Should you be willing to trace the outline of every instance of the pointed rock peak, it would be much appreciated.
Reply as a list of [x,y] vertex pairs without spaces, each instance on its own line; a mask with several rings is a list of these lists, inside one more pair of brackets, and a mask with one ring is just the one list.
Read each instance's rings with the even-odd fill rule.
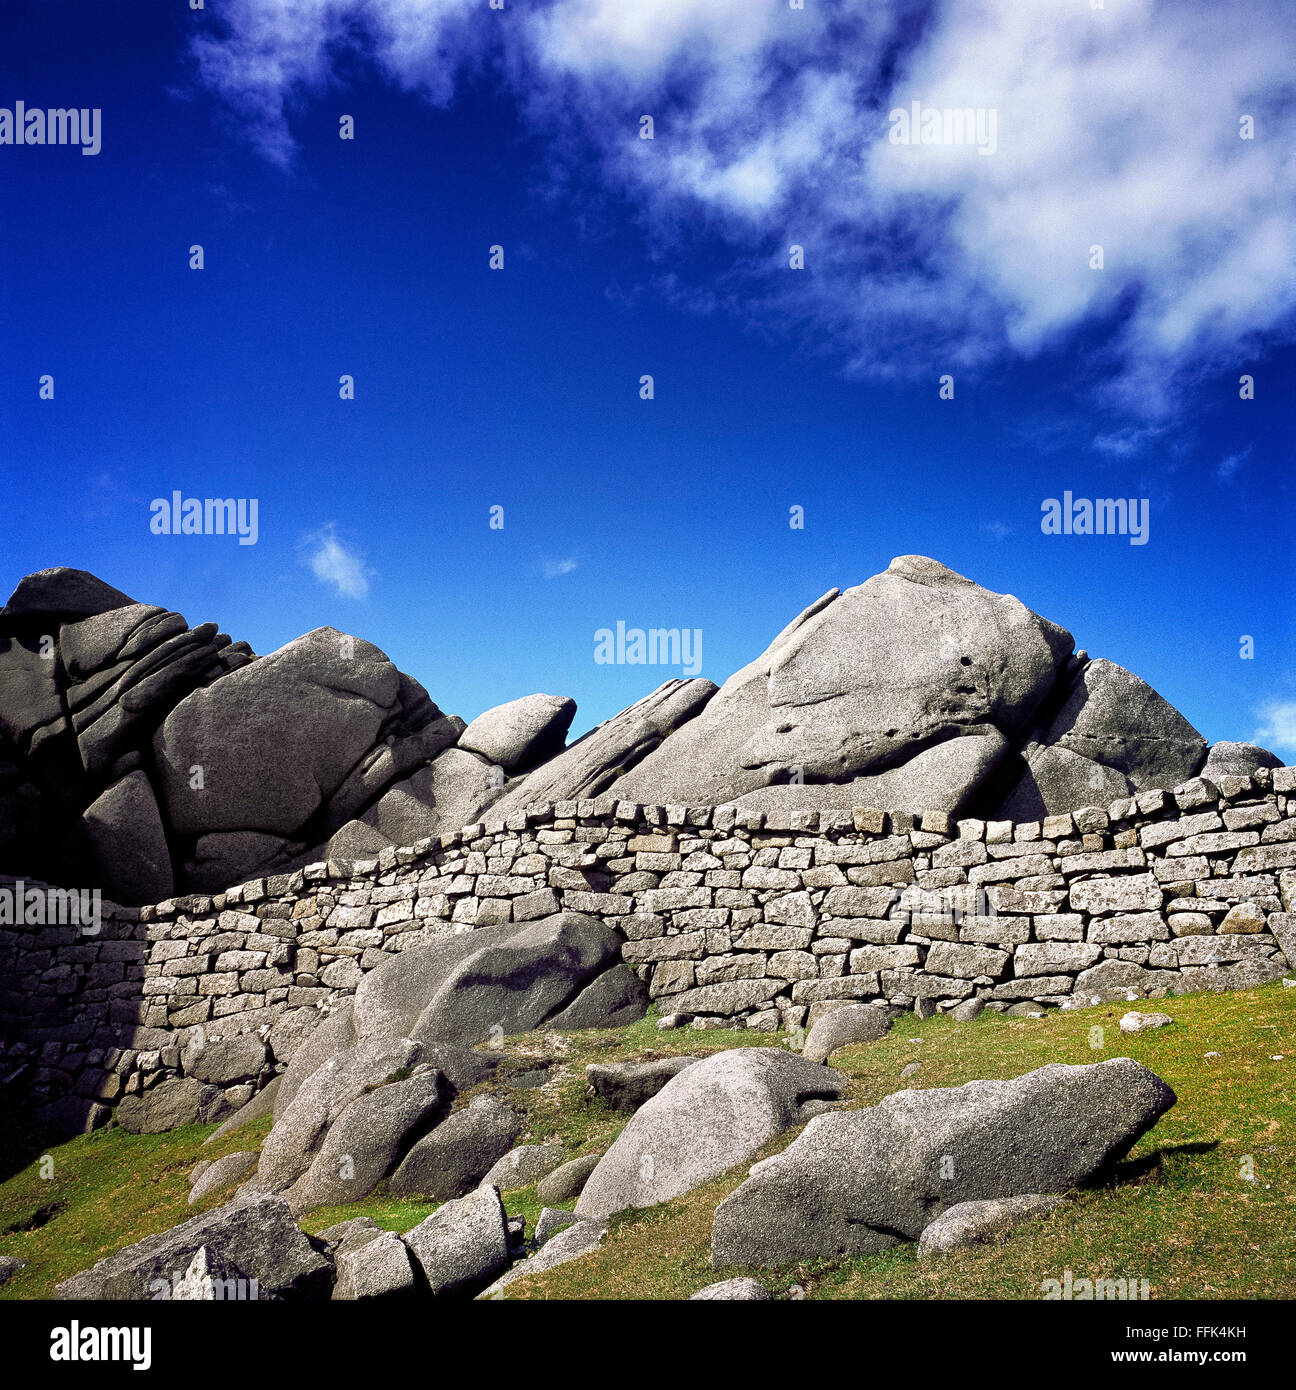
[[73,617],[87,617],[134,604],[135,600],[86,571],[67,567],[54,567],[29,574],[20,580],[4,609],[0,611],[0,619],[28,614],[55,614]]
[[920,555],[906,555],[893,558],[886,572],[922,584],[931,586],[944,585],[960,585],[979,588],[973,581],[931,558]]

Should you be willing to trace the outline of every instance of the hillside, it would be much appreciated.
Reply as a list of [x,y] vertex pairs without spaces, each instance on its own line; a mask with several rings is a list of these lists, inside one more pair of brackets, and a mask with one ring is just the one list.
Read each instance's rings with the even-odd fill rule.
[[[1152,1300],[1296,1297],[1296,1193],[1290,1176],[1296,1169],[1296,990],[1279,981],[1249,991],[1204,993],[1163,1001],[1173,1025],[1131,1037],[1118,1031],[1124,1002],[1049,1013],[1042,1019],[986,1014],[970,1023],[905,1016],[881,1041],[844,1048],[830,1062],[850,1080],[846,1107],[870,1106],[892,1091],[957,1085],[976,1078],[1011,1078],[1051,1062],[1085,1063],[1125,1055],[1144,1063],[1174,1088],[1179,1101],[1137,1145],[1106,1185],[1077,1194],[1059,1210],[1017,1229],[1001,1244],[972,1247],[921,1265],[911,1243],[868,1257],[758,1272],[776,1295],[813,1298],[1040,1298],[1043,1281],[1072,1276],[1147,1279]],[[49,1149],[46,1164],[21,1126],[5,1124],[0,1187],[0,1253],[30,1262],[0,1292],[0,1299],[50,1298],[55,1284],[112,1252],[229,1198],[217,1192],[193,1209],[187,1205],[187,1174],[196,1162],[260,1144],[270,1123],[266,1119],[203,1147],[214,1126],[188,1126],[160,1136],[133,1135],[115,1127]],[[585,1064],[712,1052],[751,1043],[751,1035],[713,1030],[659,1032],[652,1017],[620,1030],[521,1035],[505,1041],[509,1062],[492,1080],[460,1096],[459,1105],[485,1091],[506,1092],[510,1104],[526,1113],[529,1141],[559,1140],[572,1155],[604,1151],[629,1118],[585,1094]],[[504,1294],[517,1299],[679,1299],[739,1269],[715,1273],[709,1264],[710,1221],[716,1205],[742,1182],[750,1165],[743,1164],[703,1188],[654,1208],[617,1217],[599,1249],[545,1273],[519,1279]],[[393,1198],[384,1185],[361,1204],[314,1211],[301,1225],[313,1233],[352,1216],[369,1215],[391,1230],[408,1230],[434,1209],[434,1204]],[[525,1217],[529,1234],[540,1209],[532,1186],[504,1194],[509,1213]],[[764,1155],[786,1148],[796,1130],[773,1142]],[[914,1061],[920,1069],[902,1082],[899,1072]],[[785,1046],[783,1034],[767,1036],[771,1046]]]

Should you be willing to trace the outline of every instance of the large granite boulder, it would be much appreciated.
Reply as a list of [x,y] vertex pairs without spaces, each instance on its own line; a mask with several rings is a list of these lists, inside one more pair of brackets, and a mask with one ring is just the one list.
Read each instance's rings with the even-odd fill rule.
[[713,1264],[763,1265],[870,1253],[917,1236],[945,1210],[963,1202],[1068,1191],[1110,1168],[1176,1102],[1174,1092],[1146,1067],[1125,1057],[1083,1067],[1054,1063],[1009,1081],[973,1081],[961,1087],[897,1092],[868,1109],[818,1115],[783,1153],[755,1165],[746,1181],[717,1208],[712,1235]]
[[240,830],[290,834],[304,825],[374,743],[398,692],[398,671],[376,647],[330,628],[319,628],[181,701],[168,716],[154,742],[162,798],[172,830],[183,835]]
[[59,1300],[142,1300],[168,1298],[204,1246],[213,1253],[225,1278],[255,1281],[257,1300],[326,1298],[334,1276],[329,1262],[297,1227],[286,1204],[281,1197],[263,1194],[236,1200],[118,1252],[55,1287]]
[[1001,818],[1029,820],[1085,805],[1105,805],[1134,791],[1175,786],[1190,779],[1201,766],[1206,753],[1206,742],[1184,717],[1142,680],[1110,661],[1100,659],[1084,663],[1060,706],[1045,726],[1033,735],[1024,751],[1028,768],[996,813]]
[[1210,746],[1199,776],[1217,784],[1220,778],[1228,775],[1249,777],[1261,768],[1275,768],[1283,766],[1282,760],[1267,750],[1258,746],[1241,742],[1221,741]]
[[526,1121],[508,1106],[490,1096],[480,1095],[442,1121],[436,1128],[415,1143],[391,1177],[390,1191],[397,1196],[416,1195],[439,1201],[460,1197],[473,1190],[500,1159],[510,1152]]
[[133,604],[134,600],[86,571],[67,567],[54,567],[31,573],[20,580],[4,608],[0,610],[0,621],[30,615],[52,615],[64,618],[78,618],[102,613]]
[[460,736],[458,746],[509,772],[530,768],[561,751],[577,707],[573,699],[542,694],[533,694],[500,705],[486,711],[471,722]]
[[845,1079],[838,1073],[777,1048],[742,1048],[718,1053],[681,1071],[637,1111],[591,1174],[575,1207],[585,1217],[604,1218],[624,1209],[651,1206],[693,1190],[751,1156],[773,1138],[810,1116],[809,1102],[838,1099],[845,1093]]
[[419,1045],[404,1038],[394,1040],[378,1039],[359,1042],[355,1047],[329,1057],[312,1075],[308,1076],[277,1116],[263,1147],[258,1173],[262,1187],[268,1191],[284,1191],[305,1173],[323,1147],[330,1130],[347,1108],[367,1091],[383,1085],[417,1064]]
[[167,838],[151,784],[142,769],[131,772],[100,795],[84,813],[83,822],[100,883],[106,895],[114,902],[129,905],[156,903],[171,895],[174,880]]
[[496,1188],[484,1186],[463,1197],[444,1204],[402,1238],[413,1255],[433,1297],[469,1297],[476,1293],[508,1264],[510,1256],[507,1217]]
[[[820,600],[779,637],[757,661],[730,679],[681,741],[673,738],[643,763],[618,794],[639,801],[703,803],[733,799],[767,785],[801,778],[812,783],[842,782],[887,771],[933,746],[990,726],[1010,740],[1021,734],[1052,687],[1074,644],[1069,633],[1026,609],[1016,598],[990,592],[932,560],[908,555],[856,588]],[[991,745],[968,750],[992,769]]]
[[288,1190],[286,1197],[295,1215],[325,1205],[340,1205],[360,1200],[394,1169],[402,1155],[423,1132],[431,1126],[448,1099],[444,1078],[434,1067],[419,1065],[407,1076],[380,1084],[364,1091],[337,1114],[304,1175]]
[[511,1034],[533,1030],[576,998],[599,974],[619,967],[622,939],[616,931],[591,917],[575,913],[560,913],[538,921],[483,928],[400,953],[367,973],[355,997],[355,1025],[362,1038],[411,1038],[421,1042],[477,1043],[498,1033]]

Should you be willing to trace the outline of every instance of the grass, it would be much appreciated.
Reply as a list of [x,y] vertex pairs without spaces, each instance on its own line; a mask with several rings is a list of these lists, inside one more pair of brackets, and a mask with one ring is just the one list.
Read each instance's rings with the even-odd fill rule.
[[[1070,1203],[992,1246],[973,1247],[920,1266],[910,1244],[868,1257],[795,1266],[781,1271],[712,1270],[709,1231],[715,1206],[742,1182],[750,1163],[677,1200],[616,1218],[601,1247],[580,1259],[511,1284],[507,1298],[580,1299],[679,1299],[722,1277],[753,1272],[777,1293],[814,1298],[1039,1298],[1043,1281],[1064,1276],[1148,1279],[1152,1298],[1293,1298],[1296,1290],[1296,992],[1277,982],[1252,991],[1184,996],[1157,1004],[1176,1020],[1166,1029],[1130,1036],[1117,1030],[1124,1003],[1025,1019],[988,1014],[969,1024],[903,1017],[885,1039],[835,1053],[833,1064],[849,1078],[849,1105],[871,1105],[895,1089],[957,1085],[976,1078],[1008,1078],[1054,1061],[1083,1063],[1126,1054],[1150,1066],[1176,1090],[1180,1101],[1137,1146],[1108,1185],[1074,1195]],[[213,1126],[190,1126],[162,1136],[135,1136],[115,1128],[55,1146],[0,1184],[0,1253],[31,1261],[0,1292],[4,1299],[51,1297],[56,1283],[110,1253],[223,1201],[223,1193],[189,1208],[187,1173],[198,1160],[261,1145],[268,1118],[204,1147]],[[527,1114],[526,1142],[561,1139],[571,1155],[604,1150],[629,1117],[584,1094],[585,1063],[696,1053],[783,1041],[770,1035],[720,1031],[659,1033],[652,1018],[626,1029],[509,1039],[510,1067],[466,1096],[492,1090]],[[391,1197],[382,1187],[363,1202],[312,1212],[301,1224],[312,1233],[351,1216],[368,1215],[390,1230],[408,1230],[436,1205]],[[532,1226],[541,1208],[532,1186],[506,1195],[507,1208]],[[551,1079],[537,1088],[510,1086],[512,1076],[549,1062]],[[13,1154],[30,1137],[11,1124],[0,1143]],[[778,1151],[795,1137],[796,1130],[771,1143],[762,1156]],[[898,1073],[912,1060],[921,1068],[902,1083]]]

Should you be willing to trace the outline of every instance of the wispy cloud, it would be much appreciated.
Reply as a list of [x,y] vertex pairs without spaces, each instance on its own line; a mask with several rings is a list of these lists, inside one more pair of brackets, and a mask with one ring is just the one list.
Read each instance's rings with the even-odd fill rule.
[[1244,449],[1227,455],[1217,466],[1215,471],[1217,480],[1223,483],[1231,482],[1235,477],[1240,469],[1249,459],[1253,451],[1254,445],[1249,445]]
[[574,556],[558,560],[547,560],[543,562],[543,572],[546,579],[551,579],[571,573],[579,567],[579,562]]
[[1276,752],[1287,754],[1296,753],[1296,700],[1268,702],[1262,709],[1260,713],[1264,723],[1253,736],[1253,741]]
[[[341,51],[361,52],[393,82],[438,103],[452,102],[457,78],[490,59],[534,127],[549,137],[552,160],[594,170],[608,188],[633,200],[652,236],[667,243],[701,220],[733,243],[745,291],[738,299],[758,319],[829,342],[847,372],[910,378],[1065,348],[1083,328],[1097,333],[1104,396],[1130,417],[1168,418],[1184,384],[1208,370],[1232,370],[1296,330],[1296,160],[1296,100],[1290,54],[1296,41],[1296,9],[1259,0],[1192,6],[1149,0],[1112,0],[1099,10],[1076,0],[892,0],[888,5],[821,0],[798,11],[770,0],[548,0],[500,25],[483,23],[481,0],[226,0],[223,30],[194,41],[201,78],[238,106],[265,155],[286,165],[294,155],[287,114],[302,96],[326,89]],[[888,112],[916,100],[928,108],[995,110],[998,134],[993,158],[952,146],[890,143]],[[788,270],[787,246],[805,246],[806,273]],[[657,121],[654,141],[636,138],[645,110]],[[1147,441],[1113,438],[1113,454]],[[1254,139],[1242,140],[1242,117],[1254,119]]]
[[370,575],[361,552],[338,537],[336,523],[331,522],[303,538],[300,548],[303,559],[317,579],[345,597],[362,599],[368,596]]

